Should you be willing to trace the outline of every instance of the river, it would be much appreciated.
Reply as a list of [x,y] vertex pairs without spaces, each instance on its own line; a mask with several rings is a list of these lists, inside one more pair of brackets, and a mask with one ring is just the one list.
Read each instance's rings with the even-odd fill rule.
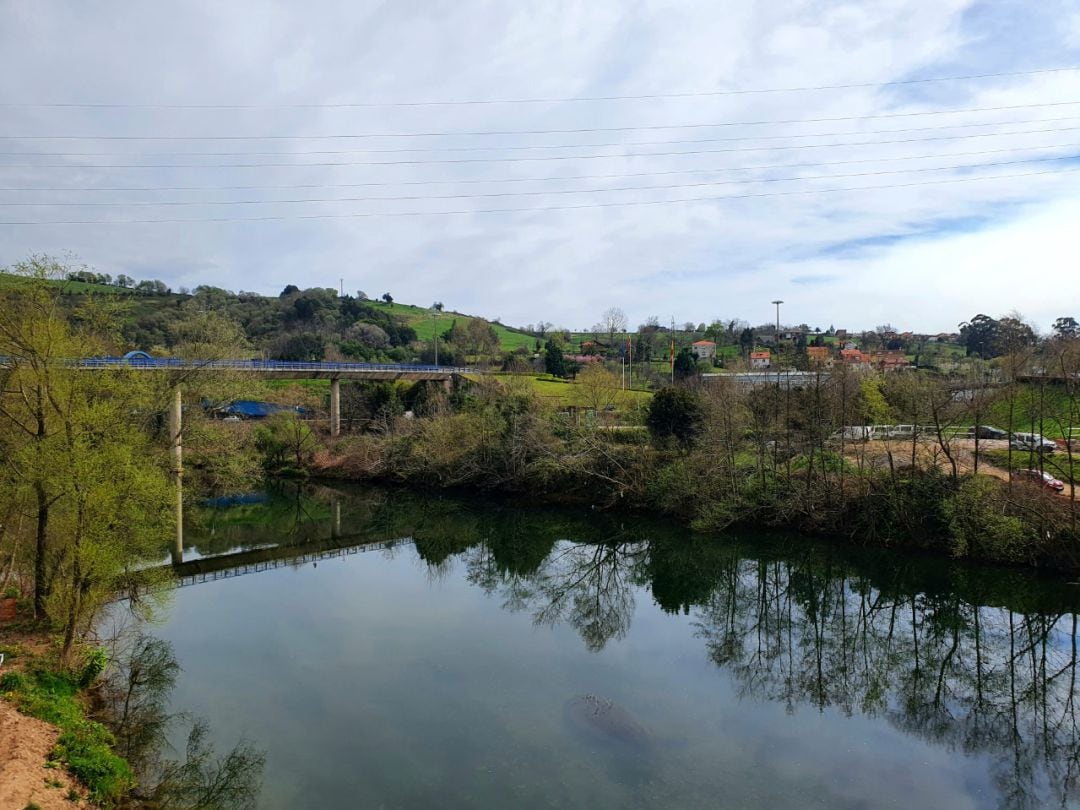
[[260,808],[971,808],[1079,806],[1080,736],[1076,715],[1078,586],[1024,572],[955,565],[944,559],[845,548],[791,535],[745,534],[709,538],[644,518],[386,490],[303,486],[188,510],[181,583],[152,632],[172,643],[182,669],[171,698],[172,708],[207,717],[221,749],[243,736],[266,752]]

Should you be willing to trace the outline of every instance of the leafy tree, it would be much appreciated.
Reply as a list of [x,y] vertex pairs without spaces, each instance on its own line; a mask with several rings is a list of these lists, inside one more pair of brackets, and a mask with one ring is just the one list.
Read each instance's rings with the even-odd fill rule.
[[272,352],[272,356],[276,359],[285,361],[314,362],[322,361],[325,355],[326,341],[321,335],[306,333],[295,333],[283,337]]
[[545,369],[548,373],[558,377],[566,377],[567,373],[565,359],[561,348],[554,340],[550,339],[545,343]]
[[609,410],[613,410],[622,397],[619,378],[600,364],[595,362],[587,364],[576,377],[577,389],[580,393],[581,402],[588,408],[592,409],[598,414]]
[[263,455],[265,465],[268,469],[302,471],[319,445],[318,439],[305,421],[301,420],[295,412],[282,411],[266,419],[255,431],[255,444]]
[[739,346],[744,356],[747,356],[752,351],[755,344],[755,337],[753,329],[749,327],[745,327],[741,332],[739,338]]
[[441,313],[445,307],[442,302],[437,301],[433,303],[432,308],[435,311]]
[[965,348],[967,356],[975,356],[984,359],[989,359],[997,355],[999,339],[999,326],[996,320],[984,314],[978,314],[969,321],[960,324],[961,341]]
[[698,373],[697,359],[691,349],[687,348],[683,348],[677,354],[674,361],[674,374],[677,379],[684,380],[697,375]]
[[0,353],[7,358],[0,402],[0,474],[5,480],[0,499],[31,517],[34,535],[33,574],[36,616],[46,616],[64,631],[63,658],[68,658],[78,630],[88,625],[100,606],[133,580],[132,571],[157,557],[161,531],[171,523],[170,505],[174,499],[164,467],[150,445],[147,417],[158,410],[157,389],[149,376],[126,368],[92,373],[67,368],[62,361],[75,357],[102,354],[110,335],[102,333],[102,312],[91,307],[69,320],[60,305],[61,292],[48,281],[63,277],[65,268],[48,258],[38,257],[14,268],[18,282],[0,297]]
[[1053,330],[1058,338],[1069,339],[1076,338],[1080,333],[1080,325],[1074,317],[1069,316],[1056,319],[1053,325]]
[[391,307],[393,306],[393,302],[394,300],[391,294],[387,292],[382,295],[381,299]]
[[279,298],[286,298],[290,296],[300,292],[299,288],[293,284],[289,284],[281,291]]
[[704,430],[705,412],[702,400],[694,391],[684,387],[668,387],[657,392],[651,400],[646,417],[646,425],[652,437],[662,443],[675,439],[687,451]]

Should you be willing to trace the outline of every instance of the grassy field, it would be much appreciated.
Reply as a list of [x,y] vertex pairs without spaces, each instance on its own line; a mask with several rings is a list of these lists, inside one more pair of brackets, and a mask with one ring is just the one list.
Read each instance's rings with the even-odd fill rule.
[[[515,379],[527,381],[537,395],[546,403],[561,407],[573,405],[582,407],[586,404],[580,388],[575,381],[556,378],[549,375],[496,373],[489,376],[508,382]],[[329,381],[324,379],[317,380],[267,380],[260,383],[268,389],[280,391],[286,389],[302,390],[310,395],[327,396],[329,389]],[[634,405],[646,405],[652,397],[652,392],[640,390],[624,392],[621,410]],[[402,382],[398,384],[406,388],[410,384]]]
[[[497,375],[501,377],[517,376],[528,380],[538,396],[546,400],[555,401],[562,405],[576,405],[580,406],[585,404],[580,387],[573,381],[556,378],[546,375],[537,376],[531,375]],[[624,396],[629,404],[646,403],[651,399],[652,393],[645,391],[633,390],[624,392]]]
[[[135,292],[131,289],[108,285],[83,282],[79,281],[56,280],[49,283],[62,288],[65,294],[78,295],[88,294],[121,295],[131,295]],[[8,273],[0,273],[0,288],[7,287],[19,283],[19,277]]]
[[[436,331],[440,334],[449,329],[456,321],[463,326],[476,318],[458,312],[441,312],[433,319],[431,309],[396,302],[391,305],[381,301],[369,300],[367,303],[402,320],[414,329],[420,341],[430,341]],[[494,322],[492,325],[499,337],[502,351],[513,351],[521,346],[531,350],[535,347],[535,339],[532,335],[512,329]]]
[[[1037,386],[1031,385],[1020,385],[1017,395],[1013,415],[1013,432],[1040,432],[1049,439],[1064,439],[1062,426],[1055,420],[1048,417],[1052,414],[1060,414],[1064,422],[1069,406],[1068,395],[1061,387],[1047,385],[1041,396]],[[1009,415],[1009,404],[1007,392],[1001,391],[1001,398],[992,403],[984,423],[1007,430]],[[1072,402],[1074,412],[1080,409],[1080,403]],[[1044,416],[1041,427],[1037,414],[1041,412]],[[1033,428],[1031,413],[1036,414]],[[1080,434],[1073,434],[1079,439]]]

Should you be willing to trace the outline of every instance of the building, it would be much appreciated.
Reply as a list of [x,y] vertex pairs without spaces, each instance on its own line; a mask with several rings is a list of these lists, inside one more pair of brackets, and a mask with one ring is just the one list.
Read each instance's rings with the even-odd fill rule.
[[771,365],[771,353],[767,350],[761,351],[754,351],[750,353],[750,365],[751,369],[768,369]]
[[865,354],[857,348],[843,348],[840,353],[841,361],[846,364],[855,365],[867,365],[870,360],[869,356]]
[[696,357],[700,359],[711,359],[715,357],[716,353],[716,342],[705,340],[695,341],[692,345],[692,350]]
[[878,352],[872,356],[871,361],[874,365],[884,371],[891,371],[908,367],[910,363],[905,355],[903,351],[890,351]]
[[806,350],[809,361],[812,366],[822,366],[831,365],[831,354],[829,348],[825,346],[808,346]]

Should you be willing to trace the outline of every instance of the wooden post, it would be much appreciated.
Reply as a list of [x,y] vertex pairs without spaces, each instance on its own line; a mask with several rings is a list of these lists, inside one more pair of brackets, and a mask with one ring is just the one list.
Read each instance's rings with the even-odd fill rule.
[[333,438],[340,434],[340,378],[332,378],[331,383],[330,414],[330,433]]
[[178,385],[174,390],[169,413],[169,432],[171,444],[171,470],[176,490],[175,518],[176,530],[171,556],[173,563],[178,564],[183,561],[183,487],[182,483],[183,467],[182,420],[182,403],[181,390]]

